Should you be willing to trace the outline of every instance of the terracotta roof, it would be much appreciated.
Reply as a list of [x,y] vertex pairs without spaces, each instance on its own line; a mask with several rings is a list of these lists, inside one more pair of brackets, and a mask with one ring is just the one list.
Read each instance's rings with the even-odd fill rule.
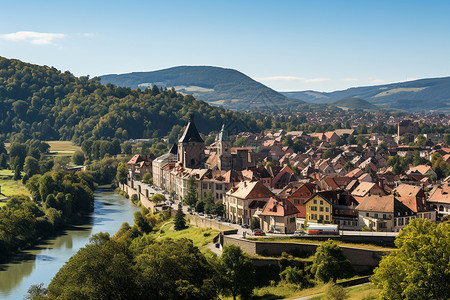
[[262,216],[278,216],[282,217],[283,216],[294,215],[299,213],[298,209],[289,201],[285,200],[279,200],[273,197],[271,197],[260,214]]
[[231,190],[231,195],[238,198],[242,199],[255,198],[260,198],[269,197],[273,195],[273,194],[262,182],[258,181],[251,182],[245,181],[241,181],[236,187]]
[[414,213],[406,206],[399,201],[392,195],[384,196],[373,195],[365,198],[356,208],[356,210],[361,211],[366,211],[390,213],[403,212],[401,213],[406,214],[410,215]]
[[358,177],[363,174],[363,171],[361,169],[357,168],[351,171],[346,174],[346,177]]
[[396,187],[393,191],[393,193],[397,192],[400,197],[416,197],[419,192],[423,190],[422,189],[420,186],[411,185],[407,184],[400,184],[400,185]]
[[430,170],[431,166],[425,165],[419,165],[415,167],[411,167],[409,170],[411,172],[418,172],[422,174],[424,174],[428,172]]
[[358,196],[361,197],[366,196],[369,192],[375,185],[375,183],[369,182],[361,182],[351,194],[354,196]]
[[437,187],[433,188],[430,192],[430,196],[428,200],[428,202],[444,203],[449,204],[450,204],[450,185],[447,183],[441,187]]

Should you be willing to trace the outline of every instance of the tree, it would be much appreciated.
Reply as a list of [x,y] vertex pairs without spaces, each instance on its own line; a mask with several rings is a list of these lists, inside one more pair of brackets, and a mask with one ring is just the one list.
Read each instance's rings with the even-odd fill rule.
[[231,294],[234,300],[239,295],[243,298],[249,297],[252,293],[255,284],[254,279],[254,268],[250,259],[241,249],[240,247],[233,245],[224,247],[220,261],[221,270],[224,281],[222,287],[224,294]]
[[21,173],[20,167],[18,166],[16,166],[14,172],[13,180],[15,180],[16,181],[21,179],[22,178]]
[[106,240],[102,237],[93,239],[85,248],[82,248],[73,256],[69,260],[58,272],[52,280],[48,287],[48,295],[50,299],[136,299],[137,290],[134,280],[136,274],[133,267],[133,256],[126,244],[112,240]]
[[193,177],[191,177],[188,181],[188,190],[184,200],[186,205],[194,205],[197,203],[198,199],[197,189],[195,181]]
[[380,297],[384,299],[448,299],[450,292],[450,251],[450,225],[447,223],[436,224],[425,219],[414,219],[400,232],[395,241],[398,251],[391,252],[388,256],[384,256],[379,265],[375,270],[371,280],[380,290]]
[[253,217],[251,223],[250,227],[252,231],[253,230],[256,229],[260,229],[260,219],[256,217]]
[[46,299],[47,290],[44,286],[44,283],[39,283],[41,284],[37,284],[31,285],[27,291],[27,295],[26,295],[25,299],[30,300],[35,300]]
[[339,247],[337,243],[331,240],[328,240],[318,247],[316,251],[311,269],[312,274],[318,279],[324,282],[329,282],[331,279],[334,283],[338,278],[346,278],[350,276],[353,272],[353,268],[350,262],[344,255],[341,248]]
[[[175,240],[163,239],[162,241],[153,243],[145,247],[138,255],[135,259],[136,265],[136,279],[138,290],[141,293],[139,299],[215,299],[217,296],[217,290],[214,283],[216,276],[215,271],[198,248],[194,246],[192,241],[185,238]],[[111,299],[117,299],[116,296]],[[126,299],[132,299],[131,296]]]
[[37,159],[31,156],[27,156],[25,160],[24,169],[24,171],[28,177],[31,177],[36,174],[39,174],[40,171],[39,162]]
[[179,202],[176,215],[175,216],[175,222],[174,229],[178,231],[186,228],[186,224],[185,215],[182,209],[182,205],[181,202]]
[[82,151],[76,150],[72,156],[72,162],[76,165],[83,165],[85,160],[85,157]]
[[144,183],[152,185],[153,184],[153,180],[152,175],[151,173],[146,173],[144,174],[142,179]]
[[117,172],[116,177],[119,182],[119,183],[124,184],[127,182],[128,170],[127,165],[124,163],[119,163],[118,167],[117,168]]
[[165,196],[161,194],[157,193],[158,194],[154,194],[151,199],[152,202],[157,203],[164,201],[165,201]]

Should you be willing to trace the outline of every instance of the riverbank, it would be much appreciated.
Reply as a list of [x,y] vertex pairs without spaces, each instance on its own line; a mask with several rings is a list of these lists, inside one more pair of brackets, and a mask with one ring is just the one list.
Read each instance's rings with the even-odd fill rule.
[[0,274],[0,299],[11,300],[22,299],[31,285],[41,283],[47,285],[59,270],[79,249],[87,244],[91,235],[101,232],[107,232],[112,235],[116,233],[124,222],[133,223],[133,213],[139,209],[124,197],[113,192],[99,191],[95,193],[94,211],[86,217],[85,222],[74,224],[66,228],[60,235],[50,238],[30,249],[22,251],[23,258],[20,260],[1,265]]

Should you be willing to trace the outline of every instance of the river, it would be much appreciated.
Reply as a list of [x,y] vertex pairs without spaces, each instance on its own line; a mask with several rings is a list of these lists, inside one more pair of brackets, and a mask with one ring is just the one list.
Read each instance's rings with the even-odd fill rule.
[[84,220],[81,224],[72,227],[56,237],[47,241],[31,250],[24,251],[16,261],[8,264],[0,265],[0,299],[23,299],[26,294],[29,287],[33,284],[43,283],[46,287],[58,271],[70,257],[87,244],[91,235],[101,232],[107,232],[111,235],[115,234],[118,230],[123,222],[128,222],[131,226],[133,222],[133,213],[138,209],[129,200],[122,196],[112,192],[95,192],[95,199],[94,212]]

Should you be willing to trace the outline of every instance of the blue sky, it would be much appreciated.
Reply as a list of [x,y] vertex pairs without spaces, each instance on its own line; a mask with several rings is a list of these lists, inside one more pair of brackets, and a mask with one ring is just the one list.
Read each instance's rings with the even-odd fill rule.
[[277,90],[308,90],[330,91],[349,87],[410,80],[420,78],[450,76],[450,1],[347,1],[343,0],[325,1],[318,0],[298,1],[95,1],[8,1],[1,1],[0,36],[0,56],[19,59],[31,63],[53,66],[63,71],[68,70],[78,76],[155,70],[180,65],[210,65],[236,69]]

